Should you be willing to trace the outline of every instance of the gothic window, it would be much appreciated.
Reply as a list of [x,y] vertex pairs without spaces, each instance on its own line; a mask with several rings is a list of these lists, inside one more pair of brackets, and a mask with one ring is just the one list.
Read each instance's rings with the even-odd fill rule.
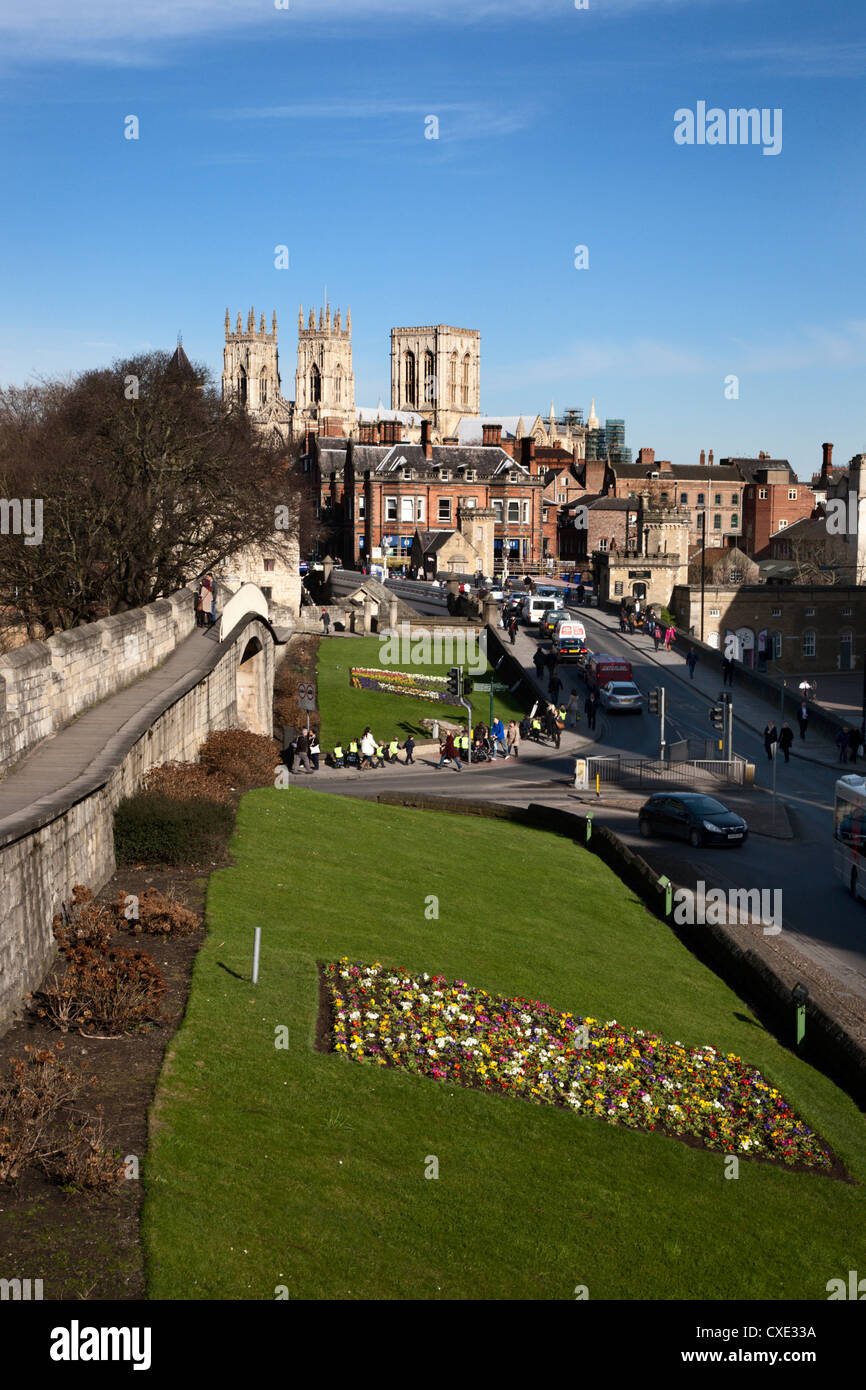
[[463,358],[462,371],[462,402],[463,406],[468,408],[470,401],[470,382],[471,360],[470,354],[467,352]]
[[268,390],[267,373],[266,369],[262,369],[260,376],[260,405],[266,404],[268,396]]
[[405,359],[405,398],[408,405],[413,406],[417,405],[417,386],[416,363],[415,354],[411,351],[407,351]]
[[458,356],[456,351],[451,354],[449,365],[449,397],[451,406],[456,406],[457,402],[457,370]]
[[322,384],[320,370],[314,362],[311,367],[310,376],[310,404],[320,404],[322,397]]
[[434,362],[434,358],[432,352],[426,351],[424,355],[424,404],[428,406],[434,404],[436,399],[436,386]]
[[342,369],[338,366],[335,373],[334,388],[334,394],[335,404],[341,404],[342,400]]
[[240,404],[245,407],[247,403],[247,375],[244,367],[241,365],[239,369],[238,386],[238,392]]

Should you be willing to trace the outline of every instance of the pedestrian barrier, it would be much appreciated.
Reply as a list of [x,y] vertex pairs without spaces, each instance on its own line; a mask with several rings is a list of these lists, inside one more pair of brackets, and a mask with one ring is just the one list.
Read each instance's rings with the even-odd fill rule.
[[750,780],[747,773],[748,764],[741,757],[730,760],[707,759],[671,762],[618,755],[592,756],[586,759],[589,784],[598,776],[601,782],[636,785],[640,787],[653,787],[670,786],[693,787],[713,782],[736,786],[746,786]]

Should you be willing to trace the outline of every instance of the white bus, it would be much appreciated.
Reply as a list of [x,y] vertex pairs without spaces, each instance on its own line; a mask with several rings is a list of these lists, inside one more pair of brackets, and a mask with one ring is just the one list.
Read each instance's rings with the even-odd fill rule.
[[834,864],[838,874],[855,897],[866,897],[866,778],[852,773],[837,780],[835,790],[834,817]]

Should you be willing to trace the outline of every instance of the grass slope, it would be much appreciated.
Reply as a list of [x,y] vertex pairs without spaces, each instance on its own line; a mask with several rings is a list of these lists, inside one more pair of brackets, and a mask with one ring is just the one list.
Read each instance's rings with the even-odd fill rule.
[[[279,1285],[293,1298],[573,1298],[576,1285],[587,1285],[591,1299],[824,1299],[826,1280],[866,1266],[866,1201],[861,1187],[742,1160],[737,1180],[724,1179],[725,1158],[659,1135],[619,1129],[596,1119],[358,1064],[313,1050],[318,1002],[316,960],[343,955],[464,978],[473,985],[644,1028],[690,1045],[711,1044],[756,1063],[861,1180],[866,1174],[866,1122],[843,1092],[773,1041],[730,990],[691,956],[598,859],[560,837],[503,823],[383,807],[293,788],[255,792],[243,799],[234,845],[235,865],[212,876],[208,898],[209,937],[198,958],[186,1017],[169,1053],[152,1114],[144,1227],[151,1298],[273,1298]],[[263,927],[261,980],[255,989],[248,983],[254,925]],[[425,898],[439,896],[439,920],[425,918]],[[275,1029],[289,1027],[289,1050],[275,1049]],[[425,1161],[439,1159],[439,1179],[424,1179]]]
[[[345,745],[351,737],[359,738],[365,726],[369,724],[381,743],[398,736],[402,742],[411,730],[414,736],[429,739],[430,735],[420,727],[420,719],[437,717],[453,721],[465,719],[465,711],[442,703],[412,699],[398,695],[353,689],[348,682],[351,667],[379,667],[381,663],[379,637],[352,639],[336,639],[320,642],[318,657],[318,703],[322,721],[320,737],[323,749],[329,750],[341,739]],[[516,698],[506,692],[495,697],[494,710],[506,723],[512,717],[519,720],[524,712]],[[474,722],[489,720],[489,694],[480,693],[472,696]],[[449,665],[412,665],[400,668],[434,675],[447,675]]]

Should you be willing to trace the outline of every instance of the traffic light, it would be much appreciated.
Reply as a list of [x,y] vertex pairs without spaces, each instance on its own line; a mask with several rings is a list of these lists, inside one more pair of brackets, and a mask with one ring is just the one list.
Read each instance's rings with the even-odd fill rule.
[[652,715],[658,715],[660,712],[660,692],[658,688],[654,688],[648,691],[648,712]]
[[454,667],[449,670],[447,688],[448,694],[458,701],[461,699],[462,691],[462,670],[458,667]]
[[715,705],[709,709],[709,718],[710,722],[717,730],[722,731],[724,726],[724,711],[723,707],[719,705]]
[[473,678],[468,675],[464,675],[462,679],[462,693],[464,698],[467,698],[472,693],[473,683]]

